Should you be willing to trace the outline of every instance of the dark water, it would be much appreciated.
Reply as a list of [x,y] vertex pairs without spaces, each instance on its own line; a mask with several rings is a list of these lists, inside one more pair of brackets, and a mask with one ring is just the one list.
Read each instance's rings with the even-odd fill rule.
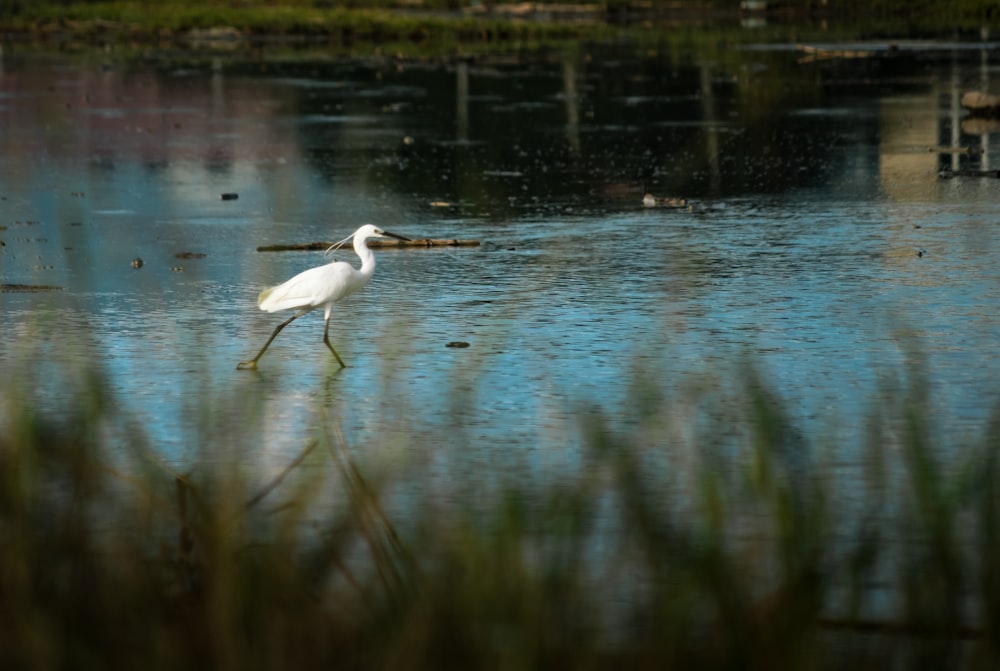
[[[442,465],[470,480],[513,459],[540,470],[573,464],[580,407],[599,407],[618,420],[627,417],[635,376],[654,375],[682,400],[689,385],[722,388],[741,361],[752,359],[804,426],[841,435],[850,445],[874,399],[918,376],[930,382],[937,427],[949,437],[977,434],[998,397],[1000,318],[1000,181],[982,177],[940,177],[943,169],[987,169],[999,163],[991,133],[970,125],[957,101],[964,90],[987,87],[997,68],[998,52],[961,45],[874,53],[871,58],[808,58],[790,48],[721,50],[718,58],[612,51],[426,64],[385,60],[312,62],[243,60],[234,56],[176,61],[3,54],[0,82],[0,283],[62,286],[61,292],[0,292],[0,366],[9,371],[28,362],[40,371],[38,395],[58,408],[73,363],[93,362],[106,372],[119,406],[136,416],[166,459],[184,463],[207,430],[237,442],[248,458],[286,461],[319,426],[339,421],[353,446],[392,449],[394,435],[463,449],[462,464]],[[253,355],[282,317],[257,311],[256,292],[322,261],[320,253],[258,253],[258,245],[340,239],[367,222],[407,236],[478,239],[480,247],[381,251],[372,284],[335,310],[330,336],[349,367],[340,372],[323,345],[320,313],[299,319],[277,339],[256,373],[234,370],[237,362]],[[688,208],[643,207],[646,193],[689,199]]]

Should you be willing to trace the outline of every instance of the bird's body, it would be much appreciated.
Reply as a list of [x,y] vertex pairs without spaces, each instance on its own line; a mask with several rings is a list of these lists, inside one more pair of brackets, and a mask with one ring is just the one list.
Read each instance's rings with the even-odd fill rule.
[[387,232],[372,225],[364,225],[338,245],[353,237],[354,250],[361,260],[361,268],[356,268],[347,262],[337,261],[303,271],[281,284],[264,290],[258,295],[258,305],[261,310],[272,312],[294,309],[298,311],[292,317],[279,325],[254,359],[240,363],[237,369],[255,369],[258,361],[281,330],[295,319],[319,307],[324,307],[324,342],[342,367],[346,366],[329,341],[328,333],[333,304],[362,289],[372,277],[375,269],[375,257],[365,242],[370,238],[392,237],[403,240],[408,238]]
[[364,249],[368,254],[368,265],[358,270],[346,262],[336,261],[304,271],[281,284],[264,290],[258,295],[258,305],[262,311],[275,312],[290,309],[310,310],[323,306],[329,313],[333,303],[343,299],[365,286],[373,274],[375,265],[374,256],[365,245]]

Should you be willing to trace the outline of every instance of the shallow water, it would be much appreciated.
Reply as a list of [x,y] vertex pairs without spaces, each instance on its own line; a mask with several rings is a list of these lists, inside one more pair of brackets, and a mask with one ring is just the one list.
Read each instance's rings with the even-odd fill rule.
[[[28,360],[41,371],[38,395],[55,409],[70,391],[63,372],[70,363],[95,362],[107,375],[118,404],[143,424],[157,451],[174,464],[212,458],[198,445],[207,427],[233,442],[254,435],[245,458],[287,460],[322,423],[338,418],[350,443],[364,450],[374,439],[403,434],[462,450],[461,462],[442,466],[471,484],[511,460],[543,471],[576,461],[558,448],[575,443],[579,409],[598,406],[618,421],[628,417],[636,374],[655,374],[664,386],[682,395],[691,379],[719,384],[748,357],[782,396],[799,423],[855,441],[872,402],[916,376],[929,381],[937,429],[950,440],[980,432],[997,399],[1000,280],[1000,194],[996,178],[940,177],[940,170],[997,166],[991,133],[971,134],[956,101],[965,89],[989,85],[998,53],[984,50],[917,51],[866,59],[805,61],[794,50],[763,48],[727,53],[717,62],[615,52],[428,65],[387,61],[264,62],[235,58],[131,62],[4,52],[0,74],[0,284],[60,285],[61,292],[0,292],[0,366],[9,371]],[[406,236],[479,239],[479,248],[380,250],[372,284],[335,310],[330,336],[349,367],[340,372],[322,343],[322,317],[313,313],[285,329],[254,372],[234,370],[237,362],[253,355],[282,317],[257,311],[256,292],[322,261],[321,253],[259,253],[258,245],[339,239],[369,221]],[[689,208],[642,207],[643,192],[689,198]]]

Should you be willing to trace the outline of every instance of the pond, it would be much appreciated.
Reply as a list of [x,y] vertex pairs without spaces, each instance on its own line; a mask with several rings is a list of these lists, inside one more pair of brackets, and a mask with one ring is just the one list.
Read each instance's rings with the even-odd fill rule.
[[[71,364],[91,363],[105,374],[116,405],[139,422],[162,458],[179,465],[210,457],[197,444],[208,426],[225,443],[233,426],[256,427],[244,458],[287,462],[324,421],[335,416],[356,450],[376,450],[387,430],[456,449],[462,462],[441,466],[469,484],[512,459],[544,471],[573,463],[579,413],[593,408],[626,422],[637,377],[652,376],[682,398],[690,384],[726,385],[726,378],[749,359],[803,426],[853,441],[874,399],[917,378],[927,381],[937,430],[955,439],[980,433],[998,398],[1000,322],[1000,180],[968,173],[999,165],[995,124],[970,122],[958,101],[965,90],[988,88],[999,58],[993,44],[856,45],[842,54],[764,44],[723,50],[717,59],[621,48],[420,63],[386,58],[305,60],[234,55],[126,59],[6,50],[0,61],[0,326],[0,367],[33,369],[37,402],[57,410],[73,392]],[[323,261],[322,252],[258,252],[262,245],[339,240],[366,222],[409,237],[476,239],[479,246],[376,250],[378,268],[368,288],[335,307],[330,338],[349,367],[341,370],[322,343],[322,311],[298,319],[278,337],[256,371],[237,371],[285,316],[258,311],[257,292]],[[645,194],[687,200],[682,207],[643,205]],[[346,248],[336,258],[357,262]]]

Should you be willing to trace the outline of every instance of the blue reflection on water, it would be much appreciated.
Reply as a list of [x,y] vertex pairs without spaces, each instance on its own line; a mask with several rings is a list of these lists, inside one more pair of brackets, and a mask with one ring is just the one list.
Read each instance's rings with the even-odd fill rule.
[[[54,294],[0,294],[5,334],[0,357],[7,369],[25,352],[41,361],[97,360],[122,407],[144,425],[156,449],[175,463],[207,458],[196,444],[207,426],[224,437],[250,425],[260,442],[245,454],[295,452],[326,413],[341,418],[348,438],[362,445],[389,425],[475,451],[482,460],[573,441],[579,408],[598,405],[615,418],[627,417],[631,381],[640,373],[660,375],[663,386],[683,392],[685,378],[709,375],[747,357],[757,362],[800,420],[856,436],[869,402],[889,379],[914,366],[930,381],[944,431],[979,428],[994,405],[1000,326],[996,186],[939,181],[935,155],[884,147],[871,126],[900,120],[877,112],[880,91],[861,92],[826,116],[790,103],[788,126],[764,125],[739,115],[739,93],[717,95],[721,118],[706,118],[703,95],[663,93],[655,79],[592,96],[579,112],[588,122],[567,123],[565,106],[551,102],[565,74],[527,70],[521,89],[496,76],[472,72],[468,110],[429,93],[451,90],[455,72],[425,70],[373,82],[363,68],[338,70],[330,79],[210,73],[114,79],[107,86],[118,107],[101,100],[83,128],[45,85],[8,97],[0,114],[26,126],[29,142],[8,137],[1,164],[10,220],[5,222],[2,282],[59,284],[65,291]],[[409,236],[478,238],[481,247],[379,251],[376,276],[365,291],[336,308],[330,336],[350,367],[340,372],[324,347],[319,313],[294,322],[275,342],[256,373],[236,372],[235,364],[256,351],[282,317],[257,311],[256,292],[323,260],[318,253],[258,254],[256,245],[337,239],[368,221]],[[691,209],[642,209],[640,174],[667,193],[695,191]],[[41,109],[54,116],[61,140],[31,123]],[[92,72],[63,73],[69,87],[89,88]],[[22,75],[44,82],[48,70],[28,63]],[[56,374],[42,396],[55,399],[64,391]],[[150,130],[150,109],[162,110],[163,123]],[[815,157],[816,137],[837,140]],[[911,338],[926,359],[910,357]],[[507,143],[496,121],[511,125]],[[936,94],[916,90],[914,102]],[[704,157],[715,146],[717,165]]]

